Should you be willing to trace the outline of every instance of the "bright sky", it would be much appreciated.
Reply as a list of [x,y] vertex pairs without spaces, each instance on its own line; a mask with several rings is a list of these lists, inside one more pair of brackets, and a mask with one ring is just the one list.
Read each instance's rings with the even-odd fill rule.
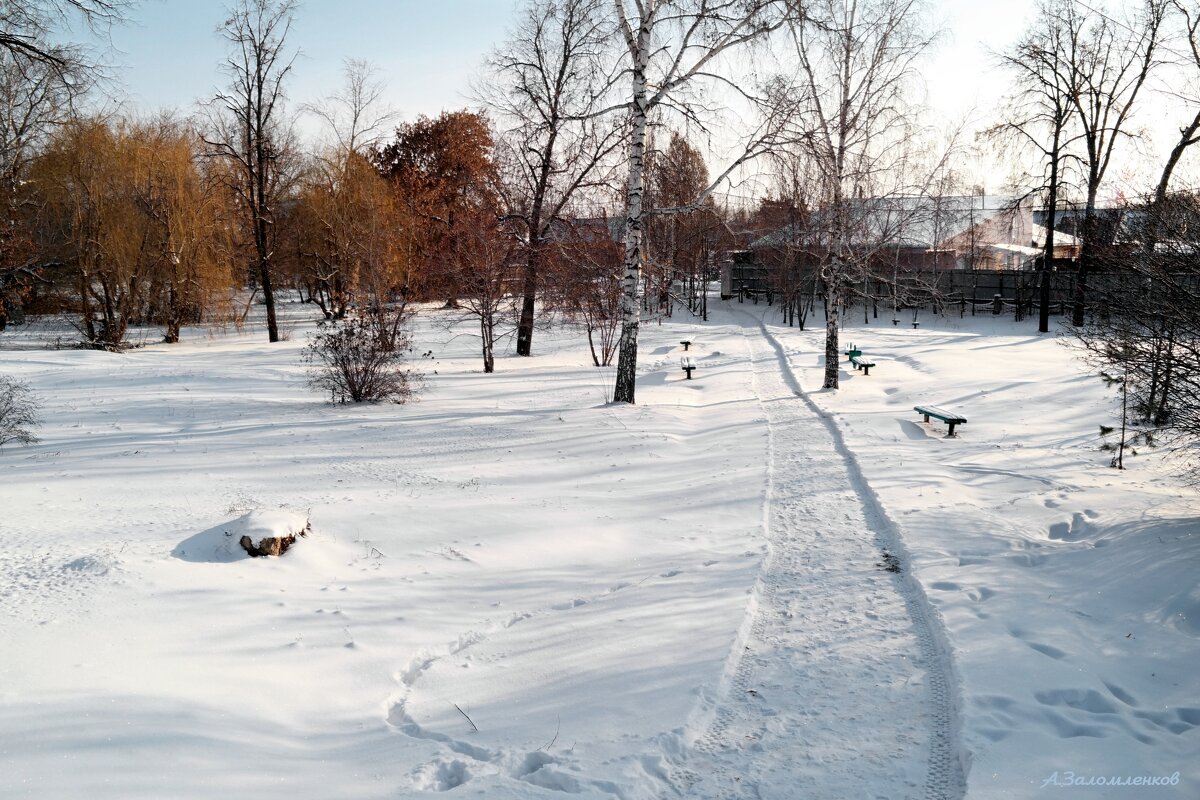
[[[504,39],[518,0],[304,0],[289,41],[301,51],[288,93],[297,102],[310,101],[338,88],[344,58],[361,58],[376,64],[388,81],[391,102],[406,118],[467,104],[468,81],[488,49]],[[113,32],[119,81],[137,108],[189,107],[195,99],[208,97],[223,80],[216,70],[227,50],[215,30],[224,18],[226,5],[216,0],[143,0],[133,13],[133,22]],[[1019,35],[1034,0],[935,0],[935,14],[946,23],[950,33],[939,48],[928,77],[935,106],[946,111],[963,106],[962,97],[975,97],[975,83],[989,65],[982,43],[1000,50]]]
[[[301,52],[287,91],[294,105],[315,100],[340,88],[344,58],[364,59],[378,67],[389,88],[389,103],[407,119],[465,105],[469,79],[492,44],[502,40],[514,8],[514,0],[303,0],[288,42]],[[210,97],[225,80],[218,68],[226,54],[226,43],[215,31],[227,15],[227,4],[216,0],[142,0],[132,14],[132,23],[113,31],[119,81],[133,106],[143,110],[167,107],[190,108],[196,99]]]
[[[293,107],[335,92],[341,85],[343,59],[362,58],[376,65],[388,86],[387,102],[404,120],[470,105],[469,83],[489,49],[504,40],[520,0],[303,0],[289,42],[300,51],[288,92]],[[132,13],[132,22],[112,32],[120,67],[115,74],[131,105],[142,112],[170,106],[190,111],[198,99],[209,98],[225,78],[217,71],[227,47],[215,31],[226,15],[226,3],[215,0],[142,0]],[[952,123],[965,118],[979,120],[993,112],[1004,94],[1003,76],[996,72],[990,51],[1001,51],[1019,37],[1033,15],[1035,0],[930,0],[934,24],[945,29],[945,35],[930,58],[926,74],[930,105],[939,120]],[[1160,162],[1157,152],[1140,156],[1147,165]],[[988,188],[993,190],[998,179],[993,171]]]

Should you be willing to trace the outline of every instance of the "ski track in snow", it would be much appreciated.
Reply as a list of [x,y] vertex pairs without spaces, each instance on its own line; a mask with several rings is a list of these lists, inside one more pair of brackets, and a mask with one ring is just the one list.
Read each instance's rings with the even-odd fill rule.
[[[954,799],[964,796],[965,784],[958,743],[954,687],[945,636],[910,568],[902,543],[831,419],[802,391],[778,342],[756,318],[760,331],[745,330],[753,364],[753,381],[769,425],[769,463],[763,524],[770,548],[718,690],[690,727],[694,741],[691,756],[673,770],[674,794],[696,798],[843,798],[852,797]],[[898,562],[899,574],[884,570]]]

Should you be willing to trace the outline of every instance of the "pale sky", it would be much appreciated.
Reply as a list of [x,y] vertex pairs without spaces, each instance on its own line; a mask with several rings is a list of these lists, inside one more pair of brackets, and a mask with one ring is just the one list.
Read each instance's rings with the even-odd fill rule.
[[[506,27],[513,16],[514,0],[303,0],[288,42],[300,51],[287,91],[293,106],[318,99],[340,88],[344,58],[359,58],[375,64],[388,84],[390,104],[407,119],[465,105],[468,82],[489,47],[503,39]],[[217,70],[227,51],[216,30],[226,16],[227,4],[218,0],[142,0],[132,13],[132,22],[113,31],[118,83],[136,109],[149,110],[166,107],[189,109],[196,99],[210,97],[226,79]]]
[[[487,50],[504,39],[518,0],[303,0],[289,42],[301,51],[288,92],[295,103],[313,100],[338,88],[344,58],[361,58],[376,64],[389,85],[390,103],[407,118],[468,104],[468,82]],[[143,0],[132,13],[132,22],[113,31],[119,86],[136,108],[190,107],[197,98],[209,97],[224,79],[216,70],[227,50],[215,30],[225,16],[226,4],[217,0]],[[976,97],[979,79],[989,66],[983,44],[1000,50],[1020,34],[1034,0],[934,0],[935,15],[945,23],[949,33],[934,56],[928,76],[932,102],[940,111],[965,106],[964,99]]]
[[[288,42],[300,51],[287,92],[293,108],[336,91],[341,84],[343,59],[356,58],[373,62],[388,85],[387,103],[405,120],[470,105],[469,84],[489,49],[504,40],[520,0],[303,0]],[[128,24],[113,31],[118,89],[132,109],[147,112],[162,108],[194,109],[196,100],[210,97],[226,78],[217,70],[226,53],[226,44],[215,31],[226,15],[227,4],[218,0],[141,0]],[[946,30],[943,38],[928,59],[926,73],[929,105],[939,121],[948,125],[966,117],[981,120],[993,114],[1004,94],[1004,77],[996,71],[989,50],[1002,51],[1020,36],[1034,13],[1035,0],[930,0],[934,24]],[[1161,160],[1157,152],[1140,155],[1147,168]],[[1160,128],[1176,124],[1159,110]],[[989,189],[999,188],[995,171],[991,173]],[[1147,97],[1148,110],[1154,111],[1156,101]]]

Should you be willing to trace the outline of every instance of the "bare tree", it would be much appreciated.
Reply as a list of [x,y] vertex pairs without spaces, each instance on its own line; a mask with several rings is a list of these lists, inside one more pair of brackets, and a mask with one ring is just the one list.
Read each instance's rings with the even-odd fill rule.
[[[721,56],[738,51],[783,26],[797,4],[786,0],[613,0],[629,78],[627,98],[610,109],[628,113],[629,135],[625,197],[625,254],[623,264],[622,321],[613,402],[635,402],[638,331],[640,323],[639,287],[644,256],[643,229],[647,209],[644,203],[647,142],[651,116],[674,111],[699,126],[702,104],[694,94],[686,97],[686,89],[695,90],[700,82],[712,82],[736,93],[746,89],[720,74]],[[773,127],[767,123],[749,138],[742,154],[731,162],[703,192],[682,208],[656,209],[657,214],[696,210],[735,169],[769,150]]]
[[1126,128],[1138,96],[1156,62],[1161,31],[1168,6],[1166,0],[1142,0],[1138,16],[1124,23],[1068,0],[1059,0],[1042,8],[1043,25],[1058,25],[1064,33],[1057,42],[1066,49],[1061,59],[1069,70],[1069,99],[1075,117],[1081,151],[1085,193],[1084,219],[1081,232],[1081,248],[1072,314],[1073,325],[1083,324],[1088,277],[1095,265],[1098,236],[1096,210],[1097,198],[1118,142],[1128,134]]
[[115,24],[122,22],[132,3],[128,0],[3,0],[0,4],[0,46],[15,62],[26,66],[36,64],[49,69],[68,87],[93,71],[94,67],[84,45],[56,41],[59,30],[77,19],[95,33],[102,33]]
[[222,67],[231,80],[228,88],[213,99],[218,114],[213,135],[206,139],[214,155],[230,163],[231,187],[241,208],[253,242],[254,268],[266,305],[269,342],[280,341],[273,284],[274,227],[286,159],[289,154],[290,134],[283,117],[284,85],[296,56],[285,47],[298,0],[238,0],[218,32],[230,43],[230,54]]
[[811,227],[807,198],[809,187],[815,184],[812,161],[794,150],[784,148],[772,156],[774,189],[771,195],[762,199],[754,213],[754,227],[761,232],[754,254],[755,261],[765,264],[769,272],[772,290],[779,299],[783,320],[790,326],[798,325],[802,329],[814,304],[819,277],[818,270],[813,268],[812,252],[805,240],[805,231]]
[[607,46],[612,24],[602,11],[608,0],[527,0],[512,37],[489,58],[489,69],[495,79],[480,95],[496,115],[497,123],[505,127],[498,145],[506,148],[510,155],[503,161],[512,167],[503,177],[509,217],[520,222],[525,247],[520,320],[517,331],[517,356],[531,355],[536,305],[542,278],[544,254],[551,229],[569,203],[579,194],[607,185],[609,158],[623,143],[624,126],[594,116],[601,98],[612,78]]
[[302,109],[322,120],[333,138],[334,149],[343,153],[353,152],[365,154],[378,144],[382,134],[396,116],[395,112],[383,103],[386,83],[377,77],[379,70],[369,62],[361,59],[345,59],[343,70],[343,85],[341,90],[325,97],[320,103],[305,104]]
[[303,178],[297,202],[292,208],[293,228],[298,246],[296,254],[310,291],[310,298],[318,303],[328,319],[342,319],[356,302],[360,313],[376,323],[382,344],[400,341],[400,328],[410,316],[406,308],[409,261],[401,245],[407,221],[401,213],[399,198],[371,160],[381,132],[394,114],[381,104],[384,87],[366,61],[346,61],[343,88],[319,105],[306,108],[327,123],[332,142],[317,155]]
[[39,425],[38,403],[27,384],[6,375],[0,375],[0,446],[13,441],[25,445],[36,443],[38,439],[32,431]]
[[[710,241],[717,238],[716,228],[719,224],[715,204],[710,196],[700,210],[660,215],[653,213],[656,208],[680,208],[688,206],[710,183],[708,168],[701,153],[679,133],[672,132],[666,149],[651,153],[647,161],[646,192],[645,204],[651,210],[645,229],[645,249],[650,268],[646,273],[647,292],[657,291],[660,312],[670,316],[672,312],[671,292],[676,279],[687,282],[689,308],[695,310],[694,294],[697,274],[703,272]],[[657,287],[650,287],[651,280],[656,281]]]
[[456,284],[459,288],[460,311],[478,322],[484,373],[493,373],[495,369],[495,351],[498,338],[504,334],[499,327],[511,318],[513,297],[512,286],[515,273],[512,255],[516,238],[502,228],[494,215],[483,209],[460,218],[455,225],[454,271]]
[[[1171,150],[1161,172],[1154,193],[1154,204],[1161,207],[1166,202],[1170,184],[1175,170],[1186,151],[1195,144],[1200,143],[1200,11],[1193,5],[1183,0],[1172,0],[1172,6],[1182,24],[1182,33],[1186,46],[1180,65],[1185,75],[1185,84],[1193,88],[1189,96],[1179,91],[1174,92],[1177,97],[1182,97],[1187,104],[1196,109],[1192,117],[1178,128],[1179,136]],[[1153,240],[1147,240],[1148,249],[1153,251]]]
[[[24,186],[25,173],[32,158],[56,127],[67,119],[71,94],[58,77],[53,67],[39,62],[27,63],[5,51],[0,51],[0,271],[20,270],[30,277],[37,275],[40,265],[33,250],[28,228],[23,219],[31,209],[32,200]],[[18,303],[29,283],[24,281],[4,281],[0,286],[0,330],[4,329],[7,319],[6,307]]]
[[1049,7],[1043,5],[1041,14],[1011,51],[1001,56],[1001,63],[1013,77],[1013,92],[1007,110],[1008,119],[991,130],[990,135],[1018,144],[1018,150],[1032,150],[1039,158],[1042,182],[1033,191],[1044,193],[1047,215],[1039,291],[1039,332],[1049,332],[1050,274],[1053,269],[1057,212],[1073,139],[1071,127],[1074,112],[1070,98],[1073,87],[1072,71],[1066,54],[1070,50],[1065,41],[1072,34],[1061,17],[1052,13]]
[[800,150],[812,161],[820,209],[818,218],[824,256],[821,275],[827,295],[824,388],[838,388],[840,310],[852,286],[861,280],[876,253],[865,242],[887,242],[918,208],[913,204],[880,202],[884,197],[916,194],[929,181],[912,179],[916,109],[907,99],[917,75],[916,64],[936,39],[922,16],[923,4],[918,0],[816,0],[806,5],[806,17],[792,21],[790,32],[799,68],[793,91],[796,110],[794,138]]
[[1180,268],[1192,261],[1199,242],[1194,221],[1200,217],[1200,210],[1195,197],[1168,197],[1167,206],[1178,206],[1171,215],[1181,224],[1172,224],[1173,220],[1153,220],[1149,224],[1170,236],[1169,247],[1159,248],[1153,257],[1139,258],[1118,276],[1107,276],[1109,285],[1097,288],[1104,300],[1082,325],[1069,328],[1084,349],[1084,357],[1112,383],[1120,383],[1123,403],[1122,432],[1114,466],[1122,467],[1123,451],[1129,443],[1165,444],[1183,458],[1192,479],[1200,481],[1200,461],[1196,457],[1196,444],[1200,437],[1200,283],[1195,272]]
[[582,324],[586,332],[594,365],[608,367],[615,354],[620,317],[621,289],[619,277],[623,249],[609,234],[608,218],[604,218],[587,226],[567,225],[567,231],[549,250],[552,257],[547,259],[552,270],[556,273],[548,282],[553,291],[551,302],[562,309],[567,319]]

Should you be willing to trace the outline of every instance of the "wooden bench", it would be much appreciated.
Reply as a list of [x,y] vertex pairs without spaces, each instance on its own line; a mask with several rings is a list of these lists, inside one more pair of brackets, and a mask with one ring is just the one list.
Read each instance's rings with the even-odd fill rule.
[[869,369],[875,365],[875,362],[871,361],[860,354],[850,358],[851,363],[854,365],[856,370],[861,369],[865,375],[869,375]]
[[685,371],[689,381],[692,377],[692,371],[696,369],[697,367],[693,359],[690,356],[681,357],[681,369]]
[[862,355],[862,351],[856,348],[852,343],[846,354],[856,370],[862,370],[865,376],[869,376],[869,368],[876,366],[874,362]]
[[913,409],[924,416],[924,422],[929,423],[932,417],[940,419],[949,426],[948,437],[952,437],[955,435],[954,430],[956,425],[967,423],[967,419],[955,413],[937,407],[929,406],[917,406]]

